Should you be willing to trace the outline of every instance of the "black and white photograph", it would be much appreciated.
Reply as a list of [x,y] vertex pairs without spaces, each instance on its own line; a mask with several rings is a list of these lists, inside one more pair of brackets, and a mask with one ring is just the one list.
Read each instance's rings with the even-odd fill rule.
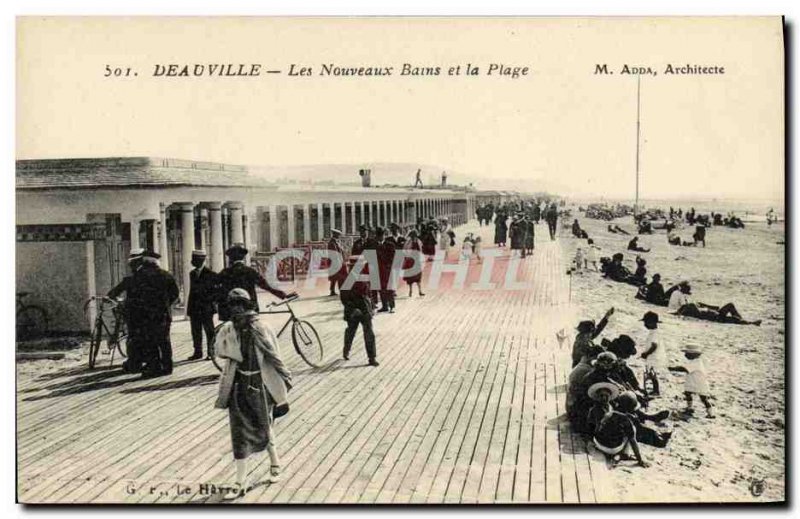
[[16,500],[24,505],[414,505],[783,504],[787,503],[787,279],[786,20],[776,16],[523,17],[31,16],[17,17],[14,209]]

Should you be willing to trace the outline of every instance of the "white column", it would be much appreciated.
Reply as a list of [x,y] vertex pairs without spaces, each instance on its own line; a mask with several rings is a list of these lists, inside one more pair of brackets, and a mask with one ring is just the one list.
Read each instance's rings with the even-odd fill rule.
[[346,206],[346,202],[342,201],[341,204],[340,208],[341,220],[341,230],[343,235],[348,233],[347,232],[347,227]]
[[225,268],[224,261],[222,221],[221,202],[209,202],[207,208],[209,217],[210,237],[210,250],[208,251],[210,262],[209,267],[214,271],[218,272]]
[[277,207],[274,203],[269,206],[270,224],[270,245],[272,250],[279,246],[278,227],[278,216]]
[[317,241],[320,241],[324,239],[324,203],[317,203],[317,207],[318,219],[317,223],[318,233]]
[[206,233],[208,228],[208,216],[209,214],[207,209],[204,207],[199,211],[200,217],[201,232],[200,234],[201,238],[200,249],[204,250],[208,253],[208,246]]
[[254,207],[246,211],[245,224],[245,231],[247,239],[247,247],[249,251],[247,259],[247,265],[253,255],[259,250],[259,246],[257,234],[257,230],[260,224],[258,217],[258,213]]
[[130,226],[130,249],[136,249],[141,248],[140,241],[139,233],[140,227],[140,221],[137,219],[131,219]]
[[352,201],[351,204],[351,219],[352,225],[351,230],[351,234],[358,234],[358,226],[356,212],[356,201]]
[[182,242],[181,260],[182,270],[183,303],[186,307],[190,284],[190,272],[192,268],[191,263],[192,252],[195,246],[194,225],[194,203],[180,203]]
[[361,207],[360,224],[365,224],[366,218],[366,212],[365,207],[366,205],[364,201],[360,201]]
[[167,204],[160,202],[159,207],[160,218],[159,223],[159,254],[161,255],[160,264],[164,270],[169,270],[169,253],[168,246],[167,223]]
[[292,247],[296,240],[295,223],[295,213],[293,204],[287,204],[287,215],[288,237],[288,246]]
[[240,202],[232,202],[228,204],[231,221],[231,243],[243,243],[244,241],[243,225],[242,221],[243,207]]
[[310,218],[311,208],[311,204],[303,204],[303,225],[304,239],[304,243],[311,242],[311,223]]

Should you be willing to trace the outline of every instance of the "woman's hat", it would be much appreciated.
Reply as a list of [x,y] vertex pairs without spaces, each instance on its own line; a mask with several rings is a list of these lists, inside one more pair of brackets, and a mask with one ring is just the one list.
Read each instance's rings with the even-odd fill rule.
[[619,386],[615,384],[608,382],[599,382],[590,386],[588,390],[588,396],[594,400],[598,400],[598,392],[602,390],[608,390],[611,394],[609,400],[615,400],[619,396],[620,392]]
[[618,360],[617,356],[613,353],[609,351],[605,351],[597,356],[597,357],[592,363],[593,366],[598,365],[610,366],[614,364]]
[[251,300],[250,296],[247,291],[241,288],[235,288],[228,292],[227,298],[228,302],[238,301],[237,300],[250,302]]
[[612,340],[607,349],[619,357],[626,357],[635,355],[636,351],[636,343],[629,335],[623,334]]
[[698,346],[694,344],[686,344],[680,351],[702,354],[702,349]]
[[580,333],[590,332],[594,330],[595,326],[595,322],[592,320],[585,320],[580,322],[576,329]]
[[616,401],[617,405],[621,411],[626,412],[632,412],[637,410],[641,407],[638,399],[633,391],[623,391],[618,397]]
[[338,229],[334,228],[331,228],[330,232],[332,233],[330,234],[336,234],[341,235],[342,233],[342,231]]

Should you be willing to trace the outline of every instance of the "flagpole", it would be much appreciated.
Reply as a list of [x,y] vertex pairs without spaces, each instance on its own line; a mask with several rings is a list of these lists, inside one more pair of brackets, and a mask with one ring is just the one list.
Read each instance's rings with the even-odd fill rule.
[[640,76],[637,74],[637,108],[636,131],[637,129],[636,138],[636,181],[635,194],[634,217],[638,217],[639,193],[639,174],[640,152]]

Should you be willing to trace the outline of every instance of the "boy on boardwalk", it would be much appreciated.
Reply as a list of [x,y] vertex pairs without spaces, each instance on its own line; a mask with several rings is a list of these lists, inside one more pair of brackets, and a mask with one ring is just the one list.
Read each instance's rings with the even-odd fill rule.
[[705,365],[701,357],[702,352],[698,346],[694,345],[687,345],[682,350],[686,359],[682,365],[668,368],[672,371],[687,373],[684,383],[684,393],[687,404],[687,406],[684,412],[688,414],[693,414],[693,395],[697,394],[706,409],[707,417],[713,419],[715,416],[712,411],[712,406],[709,400],[710,390],[707,379],[707,374]]

